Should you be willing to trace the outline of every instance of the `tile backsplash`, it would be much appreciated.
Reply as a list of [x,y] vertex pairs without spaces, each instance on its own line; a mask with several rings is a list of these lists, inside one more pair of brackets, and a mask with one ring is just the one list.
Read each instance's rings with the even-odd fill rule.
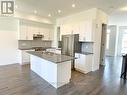
[[43,41],[39,40],[19,40],[18,43],[18,48],[21,49],[25,49],[35,47],[51,47],[51,43],[53,42],[49,41],[45,41],[41,40]]
[[81,43],[81,52],[86,52],[93,53],[93,44],[95,43],[89,42],[90,43],[85,42],[87,43],[83,42],[85,43]]

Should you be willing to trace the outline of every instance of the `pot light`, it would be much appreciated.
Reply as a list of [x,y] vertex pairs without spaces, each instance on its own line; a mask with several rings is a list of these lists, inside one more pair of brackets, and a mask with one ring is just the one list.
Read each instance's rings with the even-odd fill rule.
[[48,14],[48,17],[51,17],[51,14]]
[[34,10],[34,13],[37,14],[37,10]]
[[126,11],[127,11],[127,6],[122,8],[119,10]]
[[72,7],[75,8],[77,6],[74,4],[72,4]]
[[58,13],[61,13],[61,10],[58,10]]

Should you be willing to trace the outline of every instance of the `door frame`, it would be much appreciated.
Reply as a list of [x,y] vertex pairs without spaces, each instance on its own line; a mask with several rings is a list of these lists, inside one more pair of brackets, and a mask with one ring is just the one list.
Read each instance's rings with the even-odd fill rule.
[[100,57],[100,63],[101,65],[105,65],[105,57],[106,43],[106,38],[107,28],[107,24],[102,23],[102,27],[101,40],[101,44]]

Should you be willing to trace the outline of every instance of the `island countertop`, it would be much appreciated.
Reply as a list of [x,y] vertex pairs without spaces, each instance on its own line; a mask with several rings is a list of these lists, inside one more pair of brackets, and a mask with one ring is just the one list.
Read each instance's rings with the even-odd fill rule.
[[46,60],[57,64],[58,63],[60,63],[68,61],[75,59],[75,57],[68,56],[59,54],[57,54],[49,52],[35,51],[28,51],[26,52],[30,54],[38,57]]

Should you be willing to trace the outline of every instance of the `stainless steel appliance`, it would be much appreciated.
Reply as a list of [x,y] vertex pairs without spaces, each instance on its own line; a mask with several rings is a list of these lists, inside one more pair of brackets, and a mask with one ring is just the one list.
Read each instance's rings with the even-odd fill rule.
[[33,34],[33,40],[42,40],[43,37],[44,39],[44,35],[38,34]]
[[[62,45],[61,52],[62,54],[70,56],[75,57],[75,52],[78,52],[79,50],[79,34],[72,34],[68,35],[63,35],[62,38]],[[73,59],[72,61],[72,68],[73,70],[75,66],[74,61]]]
[[43,48],[41,47],[34,47],[35,51],[43,51]]

